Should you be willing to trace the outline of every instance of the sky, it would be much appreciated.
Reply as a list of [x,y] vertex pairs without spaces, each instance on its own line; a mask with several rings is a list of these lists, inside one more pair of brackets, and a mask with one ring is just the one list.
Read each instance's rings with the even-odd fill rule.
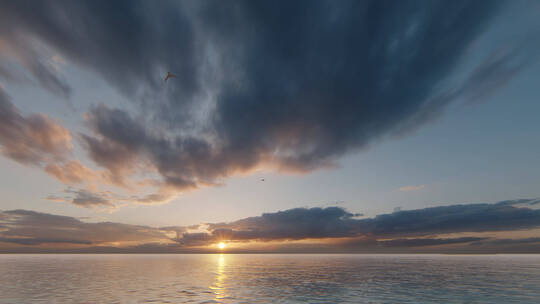
[[[540,106],[537,86],[540,75],[540,4],[535,1],[259,1],[0,1],[0,252],[214,252],[219,242],[225,242],[230,252],[540,252]],[[167,71],[176,75],[165,82]]]

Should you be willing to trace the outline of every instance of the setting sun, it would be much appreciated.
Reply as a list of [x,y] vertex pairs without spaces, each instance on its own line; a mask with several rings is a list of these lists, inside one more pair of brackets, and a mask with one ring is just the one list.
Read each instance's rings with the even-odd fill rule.
[[225,249],[226,245],[224,242],[220,242],[218,245],[219,249]]

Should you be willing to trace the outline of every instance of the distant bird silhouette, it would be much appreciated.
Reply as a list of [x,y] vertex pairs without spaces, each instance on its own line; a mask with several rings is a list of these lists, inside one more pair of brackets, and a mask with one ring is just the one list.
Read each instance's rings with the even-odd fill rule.
[[167,72],[167,74],[164,80],[165,81],[166,81],[170,78],[176,78],[177,76],[169,72]]
[[261,178],[260,181],[264,182],[266,180],[263,178]]

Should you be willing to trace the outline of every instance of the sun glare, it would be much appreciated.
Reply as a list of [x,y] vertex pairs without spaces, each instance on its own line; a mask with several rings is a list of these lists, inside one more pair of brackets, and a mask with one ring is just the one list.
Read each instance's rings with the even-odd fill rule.
[[226,245],[224,242],[220,242],[218,245],[219,249],[225,249]]

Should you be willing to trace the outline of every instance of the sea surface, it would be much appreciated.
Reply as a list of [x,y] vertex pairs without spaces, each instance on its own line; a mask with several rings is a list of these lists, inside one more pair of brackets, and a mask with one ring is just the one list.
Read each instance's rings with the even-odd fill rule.
[[0,254],[0,303],[250,303],[540,303],[540,255],[352,255],[282,254],[186,254],[180,255],[166,254],[132,255],[110,254],[64,254],[22,255]]

